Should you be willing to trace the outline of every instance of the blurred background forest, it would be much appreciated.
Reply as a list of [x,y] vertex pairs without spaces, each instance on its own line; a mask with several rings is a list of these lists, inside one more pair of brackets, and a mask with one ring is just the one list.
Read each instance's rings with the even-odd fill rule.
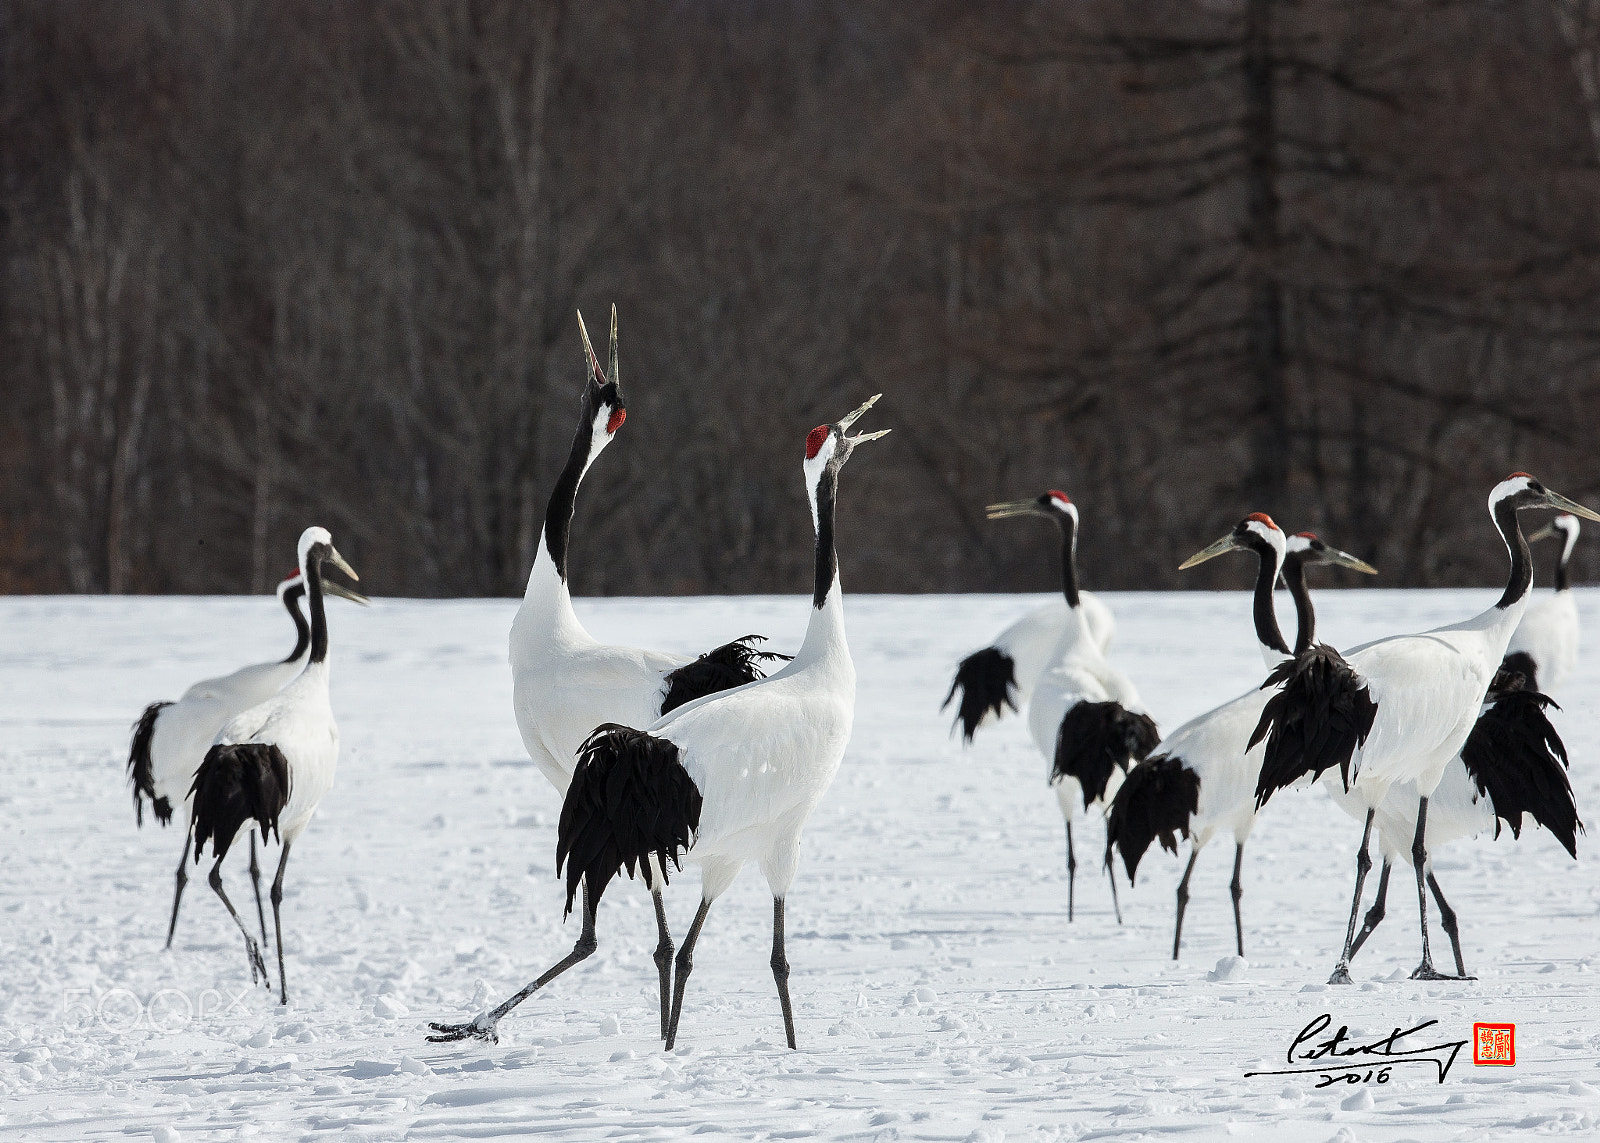
[[[1506,565],[1482,504],[1493,482],[1524,467],[1566,494],[1600,504],[1600,0],[1041,0],[983,4],[863,0],[271,0],[13,0],[0,6],[0,591],[225,592],[267,590],[288,567],[302,526],[326,524],[375,595],[518,594],[584,382],[574,309],[600,334],[616,302],[629,421],[582,491],[571,566],[578,594],[801,591],[810,577],[810,527],[798,468],[806,431],[883,390],[869,425],[896,431],[846,473],[840,523],[844,582],[855,592],[1050,589],[1056,543],[1042,525],[985,523],[983,504],[1062,486],[1082,506],[1084,579],[1097,588],[1243,585],[1226,560],[1180,577],[1178,561],[1255,509],[1373,560],[1385,586],[1496,582]],[[1576,578],[1600,576],[1593,544],[1578,547]]]

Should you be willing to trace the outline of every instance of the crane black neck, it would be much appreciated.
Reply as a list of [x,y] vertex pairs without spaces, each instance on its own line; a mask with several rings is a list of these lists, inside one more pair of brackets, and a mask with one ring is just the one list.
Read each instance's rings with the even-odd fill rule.
[[1522,531],[1514,496],[1505,496],[1494,506],[1494,519],[1510,551],[1511,567],[1505,591],[1495,606],[1504,611],[1522,600],[1532,588],[1533,570],[1530,548]]
[[1305,582],[1303,557],[1297,552],[1291,552],[1285,558],[1281,574],[1295,604],[1297,619],[1297,637],[1294,650],[1296,656],[1309,650],[1315,639],[1316,618],[1310,594]]
[[314,548],[308,555],[307,564],[304,573],[310,612],[311,644],[310,663],[320,663],[326,661],[328,649],[328,633],[324,609],[324,599],[322,587],[322,554]]
[[1261,644],[1285,655],[1291,653],[1278,625],[1273,598],[1274,587],[1279,571],[1277,553],[1264,539],[1251,546],[1258,559],[1258,575],[1254,593],[1253,616],[1258,640]]
[[562,583],[567,581],[567,557],[577,490],[589,462],[593,441],[593,423],[597,409],[586,393],[577,430],[574,436],[568,458],[553,488],[548,502],[543,531],[544,541]]
[[297,640],[293,650],[282,662],[286,663],[296,662],[306,652],[310,639],[310,631],[300,608],[300,600],[305,594],[304,584],[300,583],[286,589],[281,599],[295,624],[297,635]]
[[1081,602],[1075,561],[1076,539],[1076,521],[1070,514],[1056,513],[1062,532],[1062,590],[1069,608],[1077,609]]
[[839,464],[829,463],[824,468],[818,479],[816,491],[816,520],[814,606],[818,610],[823,608],[836,579],[838,566],[834,534],[834,520]]

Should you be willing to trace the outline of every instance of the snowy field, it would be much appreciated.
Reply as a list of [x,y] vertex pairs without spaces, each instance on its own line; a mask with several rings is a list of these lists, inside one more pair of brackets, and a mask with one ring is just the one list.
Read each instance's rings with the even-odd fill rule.
[[[176,697],[192,680],[286,652],[290,627],[271,599],[0,598],[0,1140],[179,1139],[747,1138],[1046,1140],[1120,1137],[1390,1140],[1497,1139],[1600,1134],[1600,891],[1591,832],[1574,864],[1544,832],[1459,843],[1437,854],[1438,876],[1461,917],[1471,983],[1410,983],[1419,950],[1412,883],[1397,876],[1386,922],[1354,965],[1354,988],[1325,988],[1342,936],[1360,828],[1317,792],[1276,797],[1245,853],[1246,969],[1229,979],[1211,979],[1232,945],[1229,844],[1208,848],[1196,872],[1181,962],[1169,960],[1177,860],[1153,847],[1116,923],[1098,859],[1102,826],[1079,831],[1078,919],[1068,926],[1061,818],[1021,719],[989,727],[964,751],[937,710],[956,660],[1044,597],[846,597],[859,689],[855,734],[837,781],[809,826],[787,914],[800,1051],[786,1051],[768,963],[770,898],[753,867],[714,908],[698,951],[677,1052],[664,1055],[655,1037],[654,930],[646,893],[623,881],[603,901],[599,953],[503,1022],[501,1045],[426,1043],[426,1021],[463,1019],[522,985],[572,947],[553,864],[558,802],[519,744],[505,650],[514,601],[331,603],[334,706],[344,738],[338,781],[291,860],[284,909],[292,1007],[250,986],[238,934],[201,877],[192,878],[173,951],[161,950],[180,836],[135,822],[124,773],[129,725],[149,700]],[[1113,653],[1165,730],[1260,681],[1245,594],[1108,594],[1120,625]],[[1279,1066],[1296,1032],[1323,1012],[1367,1039],[1436,1019],[1411,1045],[1469,1039],[1474,1020],[1517,1024],[1516,1067],[1473,1067],[1469,1047],[1440,1085],[1420,1068],[1398,1068],[1389,1082],[1314,1090],[1316,1077],[1244,1077]],[[579,601],[578,612],[598,638],[690,652],[754,630],[793,650],[809,611],[803,597]],[[1321,593],[1322,636],[1341,645],[1463,618],[1494,601],[1497,591]],[[1600,821],[1600,655],[1587,651],[1560,701],[1581,815]],[[688,870],[667,895],[680,939],[697,902],[698,876]],[[233,899],[252,916],[242,845],[228,861]],[[1594,647],[1600,595],[1580,598]],[[1450,961],[1435,915],[1435,957]]]

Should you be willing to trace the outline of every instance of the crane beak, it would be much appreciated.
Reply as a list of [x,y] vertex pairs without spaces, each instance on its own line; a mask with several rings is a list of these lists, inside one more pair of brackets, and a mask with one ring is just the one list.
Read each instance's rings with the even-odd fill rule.
[[1194,555],[1190,557],[1180,565],[1179,570],[1187,570],[1211,559],[1239,548],[1231,532]]
[[1378,574],[1377,569],[1364,561],[1345,552],[1329,547],[1326,552],[1325,557],[1327,562],[1367,574]]
[[1011,502],[1000,503],[987,506],[985,510],[988,519],[994,520],[1030,514],[1047,515],[1040,508],[1036,500],[1029,499]]
[[1537,542],[1548,539],[1556,538],[1559,534],[1553,522],[1548,522],[1541,528],[1527,537],[1530,543]]
[[[597,383],[604,385],[607,379],[601,370],[596,356],[593,349],[580,310],[577,315],[582,341],[587,363]],[[613,339],[615,336],[615,329],[613,325]],[[615,343],[613,340],[613,353]]]
[[[837,427],[842,435],[848,428],[866,412],[882,397],[881,393],[873,396],[852,412],[841,419],[837,422]],[[859,436],[853,440],[873,439],[865,436]],[[883,434],[881,433],[871,435],[875,437]]]
[[607,375],[610,381],[617,386],[620,394],[620,371],[618,353],[617,310],[614,302],[611,307],[611,321],[609,345],[609,358]]
[[1600,522],[1600,514],[1557,493],[1547,489],[1544,496],[1546,505],[1572,514],[1594,522]]
[[857,435],[848,439],[852,447],[868,441],[878,439],[887,435],[893,430],[885,429],[870,433]]
[[359,581],[359,576],[346,560],[335,549],[330,546],[327,559],[337,568],[353,580]]
[[322,586],[326,594],[339,597],[364,606],[369,605],[369,599],[358,592],[346,587],[337,581],[330,579],[324,579]]

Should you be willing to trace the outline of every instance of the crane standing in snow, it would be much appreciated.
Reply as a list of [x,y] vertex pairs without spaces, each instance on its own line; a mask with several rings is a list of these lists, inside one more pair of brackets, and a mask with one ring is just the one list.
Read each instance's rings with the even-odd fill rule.
[[[600,643],[587,632],[573,610],[567,576],[567,556],[578,488],[584,475],[626,420],[617,349],[617,314],[612,306],[608,372],[601,372],[580,313],[578,320],[588,374],[570,455],[551,493],[533,567],[509,637],[514,709],[525,748],[540,770],[564,799],[573,775],[579,747],[596,726],[606,722],[646,725],[689,701],[762,678],[761,663],[788,657],[752,648],[764,637],[749,634],[693,659],[649,650]],[[653,955],[660,981],[660,1035],[666,1037],[673,947],[658,881],[651,881],[659,941]],[[586,908],[578,948],[594,947],[592,909]],[[437,1040],[458,1039],[454,1032],[466,1025],[434,1025]]]
[[328,530],[313,526],[303,532],[298,544],[299,565],[306,584],[311,626],[309,658],[301,673],[276,694],[227,721],[196,772],[192,787],[193,810],[190,831],[197,863],[208,840],[214,856],[209,883],[243,933],[253,982],[271,983],[260,949],[230,902],[222,886],[220,867],[238,833],[255,825],[264,841],[274,831],[282,842],[279,863],[270,894],[274,915],[281,1004],[288,1004],[280,918],[284,875],[291,847],[305,829],[334,780],[340,742],[329,699],[328,633],[323,600],[323,562],[329,562],[353,579],[360,578],[334,547]]
[[[1078,508],[1063,491],[1051,490],[1035,498],[988,506],[989,520],[1029,515],[1049,519],[1062,530],[1063,591],[1068,617],[1028,700],[1029,726],[1037,747],[1048,761],[1047,780],[1055,792],[1065,822],[1067,867],[1069,875],[1069,922],[1074,919],[1076,861],[1073,842],[1073,823],[1079,812],[1102,811],[1113,795],[1129,765],[1144,758],[1160,738],[1155,723],[1144,711],[1132,681],[1108,662],[1093,634],[1079,589],[1075,557],[1079,520]],[[1114,875],[1110,882],[1118,923],[1121,919]]]
[[784,901],[798,863],[800,832],[839,767],[854,721],[855,675],[846,640],[834,537],[834,510],[839,472],[855,447],[888,431],[848,436],[845,431],[877,401],[876,396],[835,424],[816,427],[807,437],[804,468],[816,534],[813,609],[802,646],[790,663],[766,679],[685,704],[641,730],[610,724],[598,726],[585,743],[562,809],[556,861],[566,870],[568,911],[582,885],[585,933],[574,953],[498,1007],[461,1026],[434,1026],[442,1039],[495,1038],[495,1024],[521,1000],[594,951],[593,909],[613,875],[638,868],[651,887],[682,852],[702,866],[702,900],[675,963],[673,1003],[665,1046],[674,1046],[695,948],[712,902],[728,888],[746,861],[758,861],[774,895],[774,936],[771,962],[790,1048],[796,1045],[784,941]]
[[[310,646],[310,631],[299,607],[305,592],[304,579],[298,568],[279,584],[276,595],[296,626],[296,644],[284,660],[248,665],[226,676],[203,680],[190,686],[178,701],[150,703],[134,726],[128,766],[138,824],[142,826],[143,800],[148,800],[158,822],[164,827],[171,822],[175,803],[184,807],[185,839],[175,876],[176,884],[165,947],[171,948],[181,900],[187,882],[189,794],[196,771],[223,725],[234,716],[272,696],[302,671]],[[250,835],[250,869],[263,943],[266,936],[255,835]],[[366,605],[366,598],[334,581],[325,581],[326,592]]]
[[[1475,725],[1460,754],[1450,762],[1429,800],[1425,846],[1431,855],[1440,846],[1493,828],[1497,838],[1503,821],[1519,839],[1525,813],[1549,830],[1575,859],[1576,833],[1582,830],[1566,769],[1567,750],[1545,713],[1551,698],[1575,665],[1578,640],[1578,614],[1570,589],[1568,565],[1580,528],[1577,517],[1563,513],[1529,537],[1529,544],[1558,536],[1565,540],[1557,562],[1555,593],[1530,606],[1519,623]],[[1378,808],[1374,822],[1384,858],[1375,899],[1349,952],[1352,960],[1385,915],[1387,891],[1394,862],[1410,863],[1420,797],[1410,783],[1393,787]],[[1443,894],[1430,863],[1424,877],[1440,913],[1441,925],[1451,940],[1458,975],[1467,976],[1456,915]],[[1331,770],[1321,781],[1337,804],[1360,821],[1365,808],[1358,794],[1331,780]]]
[[[1177,833],[1191,839],[1191,855],[1178,887],[1173,958],[1178,958],[1191,876],[1201,849],[1218,833],[1230,832],[1237,843],[1231,889],[1238,955],[1244,956],[1241,911],[1243,850],[1256,821],[1255,788],[1265,749],[1246,745],[1270,693],[1257,688],[1184,724],[1165,739],[1145,761],[1131,770],[1109,809],[1107,860],[1119,849],[1132,884],[1139,861],[1157,836],[1165,849],[1177,853]],[[1296,648],[1302,652],[1314,642],[1316,619],[1304,576],[1306,566],[1337,565],[1375,575],[1369,564],[1329,546],[1310,532],[1286,537],[1281,557],[1270,529],[1250,527],[1249,517],[1225,538],[1226,546],[1205,549],[1214,555],[1230,550],[1254,551],[1259,560],[1254,612],[1258,643],[1279,661],[1290,655],[1277,625],[1272,590],[1279,571],[1295,602],[1298,620]],[[1201,561],[1202,552],[1183,566],[1190,567]]]
[[1503,596],[1492,608],[1471,619],[1420,634],[1394,636],[1357,647],[1344,656],[1322,644],[1280,666],[1268,680],[1280,690],[1266,704],[1256,736],[1268,740],[1256,798],[1262,804],[1278,789],[1337,766],[1344,788],[1357,792],[1367,813],[1357,864],[1357,877],[1342,954],[1329,982],[1347,983],[1363,882],[1371,864],[1368,848],[1374,817],[1392,787],[1410,783],[1419,800],[1411,854],[1417,883],[1423,954],[1413,979],[1451,979],[1434,968],[1428,941],[1426,872],[1428,868],[1426,841],[1428,802],[1448,766],[1468,740],[1510,640],[1528,605],[1533,573],[1531,557],[1518,512],[1548,506],[1600,522],[1600,515],[1544,487],[1529,474],[1518,472],[1494,486],[1486,506],[1510,553],[1510,570]]

